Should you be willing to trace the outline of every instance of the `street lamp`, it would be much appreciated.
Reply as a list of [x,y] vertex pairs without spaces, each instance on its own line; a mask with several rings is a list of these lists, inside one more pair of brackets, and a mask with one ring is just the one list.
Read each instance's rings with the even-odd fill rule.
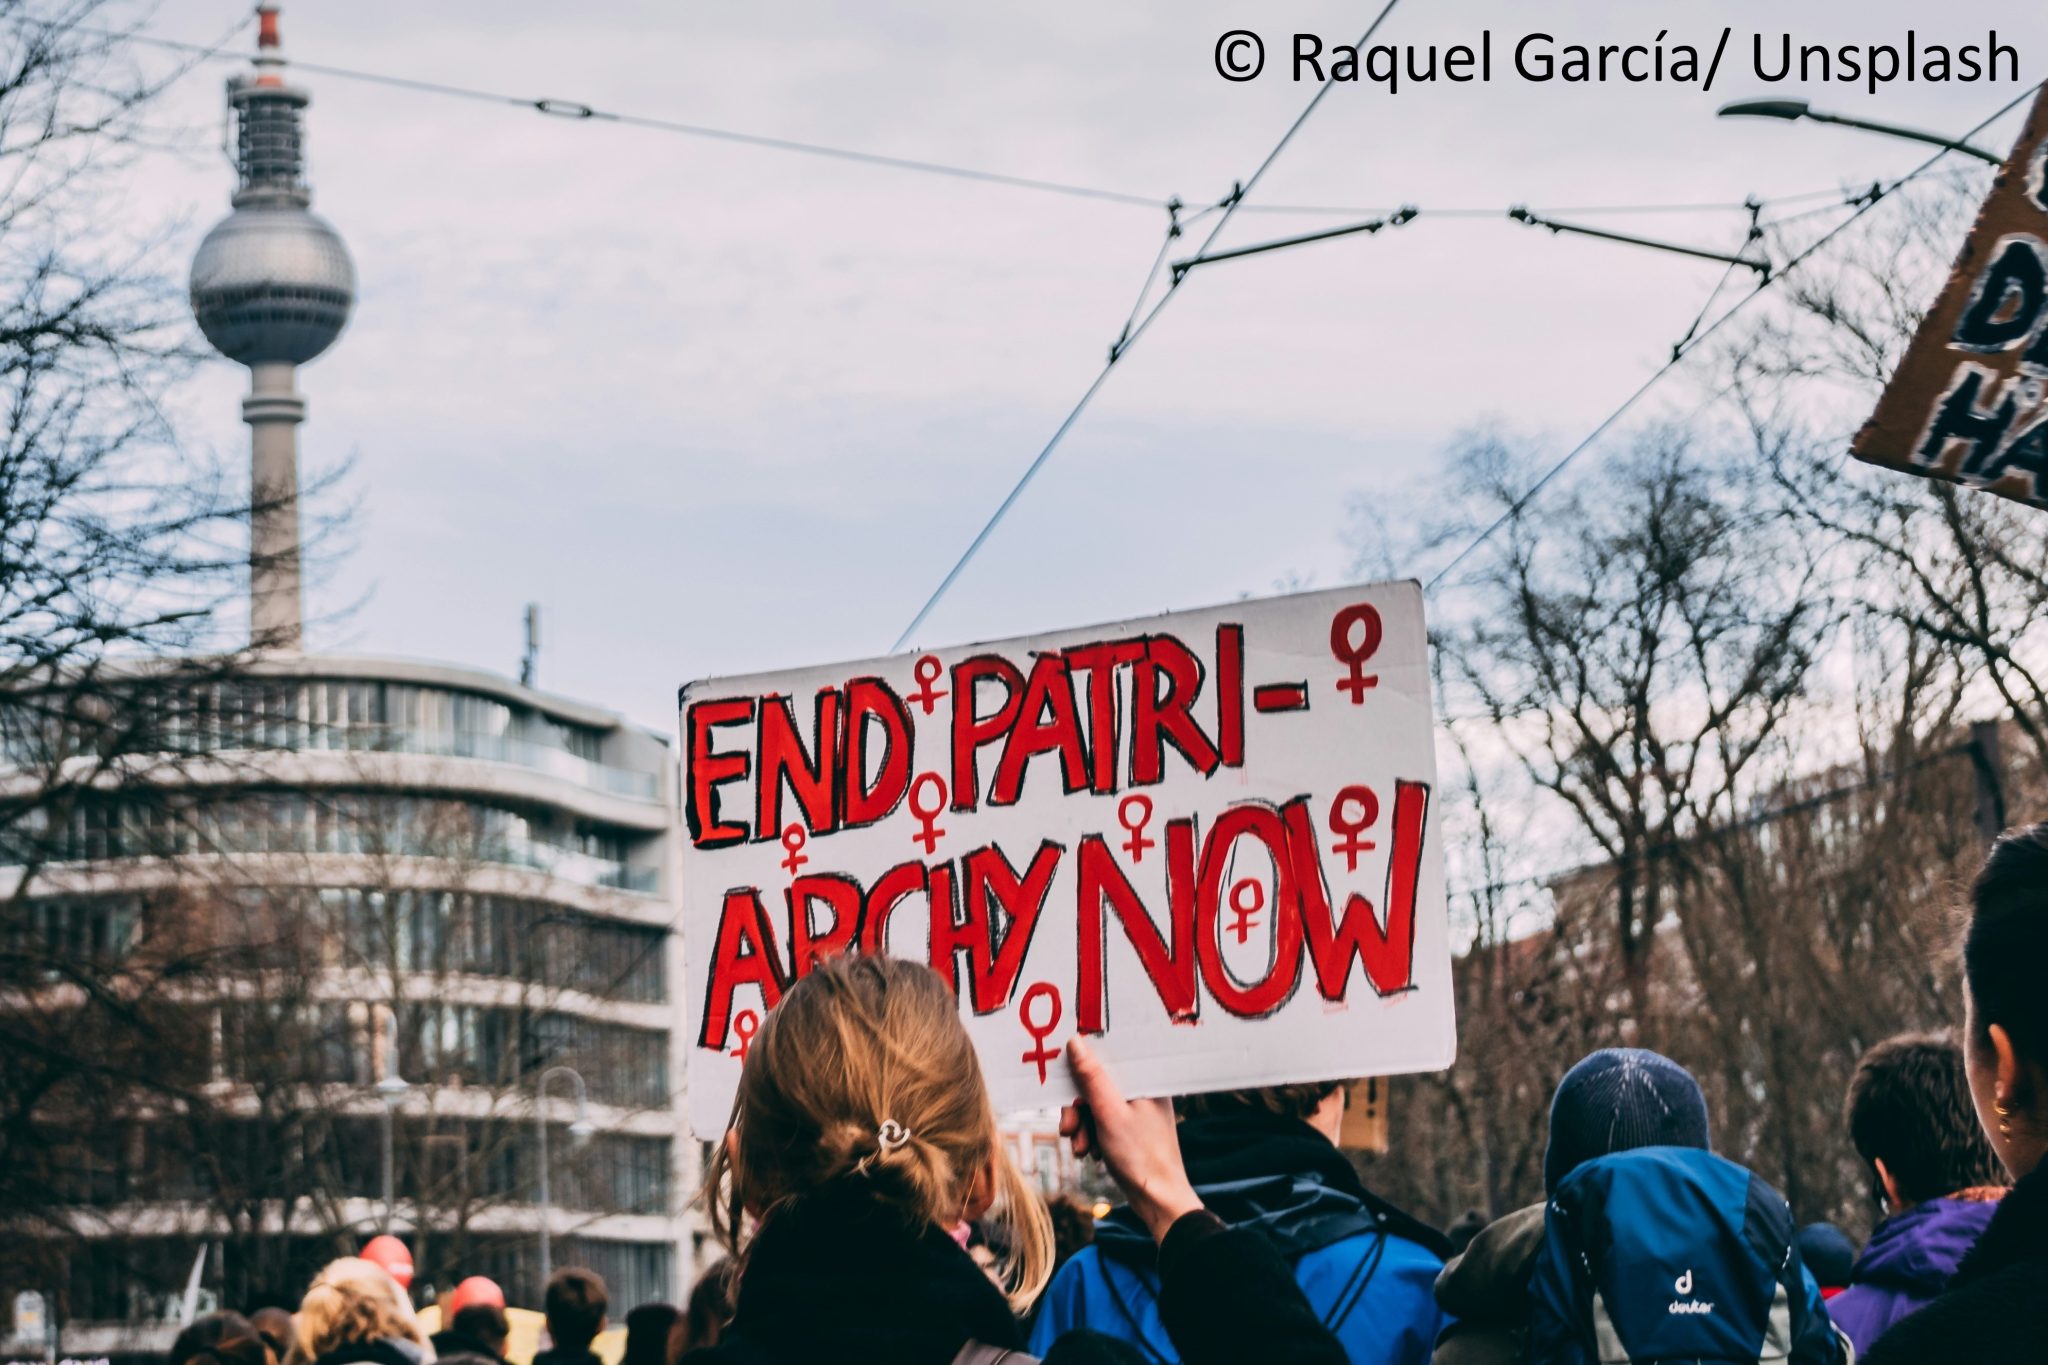
[[539,1172],[538,1195],[540,1277],[543,1287],[551,1277],[552,1269],[549,1218],[551,1198],[546,1115],[547,1086],[554,1077],[563,1076],[573,1081],[577,1115],[568,1130],[573,1141],[579,1145],[587,1141],[595,1130],[588,1117],[587,1087],[579,1072],[568,1066],[556,1065],[543,1071],[537,1082],[535,1117]]
[[384,1074],[376,1083],[375,1090],[383,1101],[381,1125],[381,1173],[383,1212],[380,1232],[389,1233],[393,1222],[395,1200],[394,1159],[394,1112],[409,1090],[409,1085],[398,1074],[399,1033],[396,1009],[386,1009],[385,1021],[388,1038],[382,1070]]
[[1939,134],[1876,121],[1828,113],[1812,109],[1806,101],[1787,99],[1736,100],[1718,110],[1718,117],[1763,117],[1795,122],[1802,120],[1838,125],[1942,147],[1973,157],[1995,166],[2003,166],[2004,158],[1968,143]]

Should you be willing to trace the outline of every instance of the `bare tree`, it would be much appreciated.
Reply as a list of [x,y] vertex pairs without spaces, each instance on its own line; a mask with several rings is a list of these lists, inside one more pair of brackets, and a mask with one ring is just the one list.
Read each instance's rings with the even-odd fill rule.
[[175,74],[142,72],[99,0],[69,0],[53,9],[0,0],[0,869],[0,1185],[0,1239],[17,1255],[33,1242],[14,1233],[59,1231],[78,1216],[77,1188],[99,1181],[107,1163],[80,1135],[116,1131],[136,1113],[186,1105],[205,1072],[212,1031],[190,995],[242,933],[221,925],[219,903],[164,881],[158,890],[110,893],[88,871],[106,858],[174,858],[203,796],[184,775],[247,742],[223,734],[210,702],[246,661],[235,603],[246,584],[249,497],[243,481],[180,440],[162,404],[195,359],[190,319],[153,241],[123,230],[104,210],[134,152],[149,139],[156,97]]
[[1704,457],[1678,432],[1652,433],[1588,485],[1533,510],[1519,497],[1529,478],[1496,440],[1466,453],[1480,518],[1507,512],[1496,555],[1463,590],[1471,609],[1438,630],[1437,647],[1447,655],[1453,708],[1468,696],[1488,719],[1529,782],[1569,811],[1575,831],[1615,873],[1613,943],[1634,1019],[1645,1022],[1655,932],[1671,904],[1686,842],[1734,817],[1750,797],[1752,769],[1794,715],[1825,624],[1802,562],[1755,499],[1758,482]]

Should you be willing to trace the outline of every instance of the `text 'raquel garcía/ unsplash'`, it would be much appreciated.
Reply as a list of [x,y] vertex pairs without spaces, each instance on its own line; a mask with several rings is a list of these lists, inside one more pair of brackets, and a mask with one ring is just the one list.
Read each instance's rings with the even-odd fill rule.
[[[2020,81],[2020,52],[1991,29],[1983,35],[1935,35],[1914,28],[1881,43],[1839,43],[1785,31],[1740,33],[1728,26],[1698,37],[1662,28],[1632,43],[1582,43],[1544,31],[1501,36],[1489,28],[1460,43],[1350,45],[1309,33],[1293,33],[1278,41],[1271,67],[1296,82],[1366,83],[1392,93],[1419,86],[1512,80],[1534,84],[1694,84],[1709,92],[1726,69],[1762,83],[1858,85],[1872,92],[1895,83],[1970,84]],[[1245,83],[1268,72],[1267,41],[1253,30],[1236,28],[1219,37],[1214,52],[1215,70],[1226,80]]]

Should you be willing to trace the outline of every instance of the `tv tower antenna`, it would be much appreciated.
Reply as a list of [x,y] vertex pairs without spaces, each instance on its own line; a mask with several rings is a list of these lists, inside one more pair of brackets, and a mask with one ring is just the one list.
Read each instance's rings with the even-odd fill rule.
[[296,368],[324,353],[345,327],[354,300],[355,278],[351,259],[334,227],[310,211],[311,192],[305,178],[303,114],[310,97],[285,81],[276,3],[258,4],[259,28],[253,71],[229,78],[226,91],[232,127],[231,158],[239,177],[231,214],[210,231],[194,256],[189,297],[200,328],[214,349],[251,370],[251,389],[241,411],[252,432],[250,623],[252,645],[259,649],[298,651],[302,638],[297,430],[307,410],[294,385]]

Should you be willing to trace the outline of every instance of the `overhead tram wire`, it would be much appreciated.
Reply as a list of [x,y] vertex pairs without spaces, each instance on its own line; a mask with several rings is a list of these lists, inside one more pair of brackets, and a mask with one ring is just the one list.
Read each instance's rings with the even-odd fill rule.
[[[1426,582],[1425,591],[1434,590],[1460,565],[1531,504],[1563,471],[1626,416],[1643,398],[1749,304],[1831,244],[1841,234],[1898,191],[1927,173],[1955,149],[1945,146],[1903,176],[1862,196],[1854,211],[1764,279],[1681,347],[1587,435],[1549,468],[1545,473]],[[1966,143],[2032,98],[2048,80],[2035,83],[1956,140]]]
[[[1164,207],[1174,196],[1151,195],[869,151],[602,108],[580,100],[524,96],[437,81],[293,59],[294,70],[417,93],[501,106],[568,120],[603,123],[1011,188],[1153,209]],[[1607,215],[1743,211],[1746,203],[1730,202],[1541,206],[1545,212]],[[241,55],[222,51],[222,44],[207,45],[137,32],[79,29],[207,60],[242,60]],[[1396,210],[1301,204],[1242,205],[1242,212],[1269,215],[1368,217],[1392,213]],[[1497,217],[1501,210],[1494,208],[1430,209],[1432,217]],[[1839,190],[1823,190],[1770,198],[1767,204],[1786,204],[1841,195]]]
[[[442,82],[294,59],[293,70],[413,92],[516,108],[573,121],[593,121],[894,169],[1108,202],[1160,208],[1170,196],[1152,196],[812,142],[601,108],[578,100],[517,95]],[[117,36],[145,45],[217,59],[227,55],[197,44],[137,33]]]
[[[979,531],[899,635],[889,652],[900,652],[965,569],[1085,411],[1119,363],[1184,286],[1186,275],[1174,277],[1159,298],[1111,349],[1106,363],[1036,457],[1029,463]],[[1203,256],[1227,227],[1236,211],[1336,84],[1333,78],[1326,80],[1249,177],[1234,184],[1218,218],[1194,254]],[[1363,49],[1401,0],[1388,0],[1354,46]]]

